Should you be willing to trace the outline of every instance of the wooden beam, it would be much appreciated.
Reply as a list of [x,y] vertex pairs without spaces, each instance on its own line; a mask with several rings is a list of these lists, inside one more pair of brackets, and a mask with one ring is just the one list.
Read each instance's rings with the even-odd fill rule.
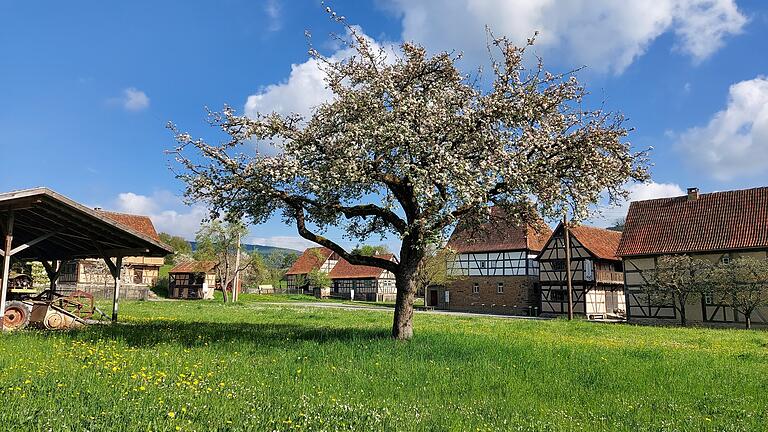
[[8,214],[6,224],[6,229],[3,264],[2,281],[0,285],[0,331],[4,330],[5,307],[7,295],[9,276],[11,251],[12,247],[13,232],[14,214],[12,210]]
[[12,212],[16,210],[23,210],[31,208],[38,204],[42,202],[41,198],[35,197],[26,198],[17,200],[11,204],[5,204],[0,207],[0,212]]
[[116,271],[113,275],[114,280],[113,301],[112,322],[117,322],[118,317],[119,301],[121,279],[122,257],[116,257]]
[[150,252],[149,249],[141,248],[125,248],[121,249],[104,249],[102,252],[108,256],[112,257],[117,256],[125,257],[128,256],[141,256]]
[[[573,308],[573,288],[571,268],[570,232],[568,222],[565,214],[563,217],[564,245],[565,249],[565,259],[566,275],[567,289],[568,307],[567,312],[568,320],[572,320],[574,315]],[[585,314],[586,312],[586,302],[585,304]]]
[[47,239],[59,233],[61,230],[56,230],[47,233],[34,239],[30,241],[20,245],[14,248],[10,251],[10,257],[18,253]]

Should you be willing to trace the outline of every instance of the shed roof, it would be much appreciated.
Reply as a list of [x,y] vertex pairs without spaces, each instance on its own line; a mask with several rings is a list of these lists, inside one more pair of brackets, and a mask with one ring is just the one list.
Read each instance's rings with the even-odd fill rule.
[[768,187],[702,194],[696,199],[691,199],[687,196],[639,201],[632,202],[629,209],[622,238],[617,252],[619,256],[653,255],[675,253],[685,253],[747,249],[759,249],[768,248]]
[[173,267],[168,273],[209,273],[213,271],[218,264],[216,261],[187,261],[179,264]]
[[285,275],[293,275],[306,274],[319,267],[334,253],[330,249],[323,247],[315,247],[311,248],[307,248],[288,270]]
[[477,227],[469,226],[461,221],[457,225],[448,242],[447,246],[459,253],[484,252],[511,250],[529,250],[538,252],[542,250],[552,232],[551,228],[541,219],[529,224],[521,225],[510,222],[494,207],[491,214],[493,219]]
[[[328,276],[332,279],[363,279],[376,278],[380,277],[384,270],[378,267],[359,265],[354,265],[345,260],[342,257],[330,272]],[[394,254],[384,254],[380,255],[375,255],[375,257],[392,261],[394,258]]]
[[13,243],[15,247],[24,247],[13,256],[23,260],[66,260],[80,258],[102,258],[106,255],[111,257],[120,256],[150,256],[161,257],[173,252],[171,248],[138,227],[126,224],[122,221],[80,204],[47,188],[36,188],[31,189],[0,193],[0,220],[6,221],[11,213],[14,217]]

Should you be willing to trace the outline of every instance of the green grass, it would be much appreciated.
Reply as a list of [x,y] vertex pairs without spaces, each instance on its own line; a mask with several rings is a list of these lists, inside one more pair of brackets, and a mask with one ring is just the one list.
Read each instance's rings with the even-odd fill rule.
[[765,430],[768,423],[768,333],[756,331],[660,328],[561,321],[534,321],[416,314],[416,338],[407,344],[388,339],[391,311],[347,311],[285,305],[266,305],[250,298],[236,306],[200,301],[122,302],[122,318],[129,324],[92,326],[81,331],[59,332],[24,331],[0,336],[0,421],[7,430],[45,431],[89,430],[98,431],[195,430],[431,430],[704,431]]

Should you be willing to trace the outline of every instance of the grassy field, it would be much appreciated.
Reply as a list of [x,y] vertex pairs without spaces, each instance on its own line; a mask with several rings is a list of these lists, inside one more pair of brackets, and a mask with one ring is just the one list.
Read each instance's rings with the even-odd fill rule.
[[125,302],[120,309],[127,324],[94,326],[82,331],[60,332],[25,331],[0,336],[0,420],[6,430],[44,431],[89,430],[98,431],[197,430],[436,430],[699,431],[767,430],[768,424],[768,333],[757,331],[653,328],[580,322],[511,320],[417,314],[415,340],[404,344],[389,340],[390,311],[351,311],[268,305],[250,299],[236,306],[211,302]]

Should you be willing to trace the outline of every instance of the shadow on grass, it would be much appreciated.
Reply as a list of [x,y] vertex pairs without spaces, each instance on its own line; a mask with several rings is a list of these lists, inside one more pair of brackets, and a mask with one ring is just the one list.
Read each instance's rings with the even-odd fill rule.
[[121,325],[93,325],[81,331],[72,331],[65,333],[74,340],[91,340],[98,339],[123,341],[131,347],[150,347],[163,344],[175,344],[187,347],[200,347],[208,345],[235,345],[250,344],[261,347],[282,347],[309,342],[321,343],[340,342],[360,342],[389,339],[391,334],[385,329],[370,329],[355,327],[327,327],[281,323],[269,324],[243,323],[181,322],[156,321],[145,323]]

